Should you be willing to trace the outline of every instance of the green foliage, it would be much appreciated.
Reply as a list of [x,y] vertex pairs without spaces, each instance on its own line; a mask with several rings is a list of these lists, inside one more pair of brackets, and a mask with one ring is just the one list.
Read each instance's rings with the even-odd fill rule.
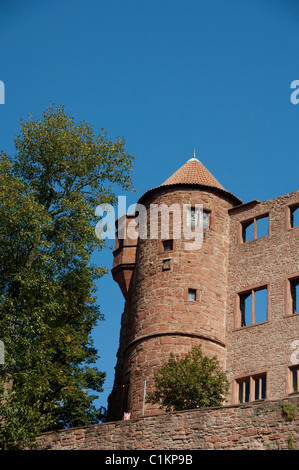
[[290,434],[288,438],[288,449],[291,450],[296,450],[295,446],[294,445],[294,439],[292,434]]
[[158,404],[167,411],[178,411],[182,410],[221,405],[228,391],[229,384],[225,374],[221,369],[218,361],[216,357],[210,358],[202,355],[201,347],[195,347],[184,357],[175,356],[171,353],[169,361],[165,364],[155,373],[154,377],[155,391],[148,393],[147,398],[151,403]]
[[283,414],[284,414],[289,421],[293,421],[295,419],[296,413],[296,407],[293,403],[289,402],[286,402],[281,405]]
[[102,391],[105,374],[93,366],[98,357],[91,338],[92,329],[104,318],[95,300],[96,283],[108,270],[91,264],[91,255],[103,248],[103,242],[95,236],[96,215],[94,210],[99,204],[115,202],[116,198],[113,188],[132,189],[130,176],[133,158],[124,151],[124,142],[121,137],[112,142],[103,130],[100,135],[95,135],[90,125],[84,122],[76,123],[61,106],[56,109],[50,107],[39,120],[30,115],[28,122],[21,122],[20,134],[15,139],[16,154],[12,157],[0,152],[0,338],[5,347],[5,364],[0,366],[0,394],[6,398],[0,402],[0,449],[20,448],[30,444],[38,433],[49,430],[95,423],[101,419],[102,410],[93,407],[94,394]]

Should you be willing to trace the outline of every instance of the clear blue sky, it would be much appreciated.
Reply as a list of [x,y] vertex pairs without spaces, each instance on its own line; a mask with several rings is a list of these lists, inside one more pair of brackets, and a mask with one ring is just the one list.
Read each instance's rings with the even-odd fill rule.
[[[96,132],[105,127],[110,137],[124,136],[127,150],[135,156],[133,180],[137,193],[126,195],[128,204],[134,203],[148,189],[160,184],[188,159],[196,147],[196,155],[228,191],[232,192],[245,202],[255,199],[266,200],[298,189],[299,121],[299,106],[291,103],[291,81],[299,79],[299,3],[295,0],[101,0],[0,0],[0,32],[1,56],[0,79],[5,83],[5,104],[0,106],[0,149],[13,153],[13,136],[19,132],[19,121],[31,112],[37,116],[52,102],[64,105],[67,112],[79,120],[84,119],[93,125]],[[98,367],[107,372],[106,390],[99,401],[104,407],[113,382],[123,301],[120,291],[110,274],[99,283],[99,303],[106,318],[94,332],[95,342],[101,356]],[[112,253],[107,249],[97,261],[111,269]]]

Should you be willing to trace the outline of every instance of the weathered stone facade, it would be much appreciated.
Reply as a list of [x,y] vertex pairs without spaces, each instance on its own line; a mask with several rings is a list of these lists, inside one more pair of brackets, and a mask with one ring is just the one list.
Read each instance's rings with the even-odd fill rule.
[[[261,202],[254,201],[250,204],[234,208],[229,211],[230,225],[230,248],[228,278],[228,289],[226,318],[227,362],[226,366],[232,385],[231,403],[236,403],[236,378],[244,376],[253,376],[262,373],[267,374],[266,399],[276,399],[285,397],[291,393],[290,374],[290,368],[294,365],[291,359],[293,351],[292,344],[299,339],[299,318],[297,313],[293,313],[290,302],[290,290],[289,279],[298,276],[299,270],[299,227],[291,227],[289,223],[290,219],[289,207],[299,202],[299,191],[267,201]],[[237,298],[239,292],[267,285],[268,303],[267,318],[262,322],[240,328]],[[269,235],[257,239],[243,244],[240,237],[241,222],[265,214],[269,214]]]
[[[189,161],[174,175],[162,185],[147,192],[139,200],[146,208],[149,222],[152,204],[169,207],[176,205],[181,208],[200,204],[209,217],[209,226],[203,230],[203,243],[199,250],[187,250],[184,235],[176,239],[174,217],[170,212],[170,230],[168,238],[139,238],[138,242],[127,239],[115,249],[113,272],[115,279],[120,285],[126,301],[122,322],[114,388],[109,400],[109,420],[122,419],[124,412],[130,412],[132,418],[158,413],[158,408],[144,402],[144,391],[152,388],[154,370],[168,360],[170,352],[181,355],[186,353],[195,345],[201,344],[205,355],[216,355],[227,374],[231,384],[227,405],[250,401],[282,399],[297,391],[292,370],[298,363],[292,359],[294,341],[299,340],[299,316],[294,306],[296,294],[296,280],[299,276],[299,254],[298,250],[299,228],[292,225],[293,208],[299,206],[299,191],[264,202],[254,201],[244,204],[236,197],[224,189],[209,173],[195,157]],[[268,222],[267,231],[260,236],[259,225],[264,221]],[[258,303],[261,294],[265,294],[267,306],[263,309]],[[196,291],[196,299],[188,300],[188,288]],[[162,241],[172,241],[171,249],[164,251]],[[248,230],[252,228],[252,241],[248,241]],[[247,303],[250,299],[251,303],[249,314]]]

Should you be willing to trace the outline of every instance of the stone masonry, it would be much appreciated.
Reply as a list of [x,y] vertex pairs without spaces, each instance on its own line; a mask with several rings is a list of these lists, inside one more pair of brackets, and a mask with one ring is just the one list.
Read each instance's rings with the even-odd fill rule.
[[[218,358],[230,381],[230,392],[225,405],[245,404],[289,398],[299,391],[299,374],[295,347],[299,348],[299,304],[296,297],[299,280],[299,256],[298,247],[299,227],[294,225],[294,215],[299,203],[299,191],[267,201],[253,201],[243,204],[241,200],[226,190],[221,185],[196,158],[192,158],[163,184],[146,192],[138,201],[145,207],[149,234],[152,206],[179,207],[182,215],[186,206],[193,207],[200,204],[208,221],[203,230],[203,241],[199,250],[186,250],[186,239],[182,233],[177,237],[175,215],[169,210],[169,234],[167,238],[161,235],[162,215],[158,214],[158,236],[154,238],[140,236],[138,240],[128,237],[121,241],[117,236],[114,254],[113,277],[120,286],[125,299],[115,373],[114,388],[109,398],[108,420],[122,420],[125,412],[129,412],[132,418],[160,414],[159,408],[144,402],[144,392],[152,389],[154,371],[168,360],[170,353],[184,355],[195,345],[202,345],[204,354]],[[116,223],[118,231],[139,218],[131,214]],[[231,412],[240,408],[226,408]],[[195,298],[188,297],[191,290]]]
[[[298,397],[293,399],[251,403],[247,404],[163,414],[125,421],[121,421],[45,433],[39,437],[38,446],[39,450],[122,450],[126,451],[135,450],[166,450],[173,451],[177,454],[182,450],[188,451],[197,450],[285,450],[294,449],[299,450],[299,428]],[[298,411],[291,421],[282,411],[282,403],[293,403]]]

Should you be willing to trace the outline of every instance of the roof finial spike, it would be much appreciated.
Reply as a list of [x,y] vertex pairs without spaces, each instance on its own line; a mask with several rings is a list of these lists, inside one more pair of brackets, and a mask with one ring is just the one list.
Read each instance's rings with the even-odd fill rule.
[[192,158],[189,159],[189,161],[194,161],[194,160],[198,161],[198,158],[197,160],[195,150],[194,148],[194,153]]

